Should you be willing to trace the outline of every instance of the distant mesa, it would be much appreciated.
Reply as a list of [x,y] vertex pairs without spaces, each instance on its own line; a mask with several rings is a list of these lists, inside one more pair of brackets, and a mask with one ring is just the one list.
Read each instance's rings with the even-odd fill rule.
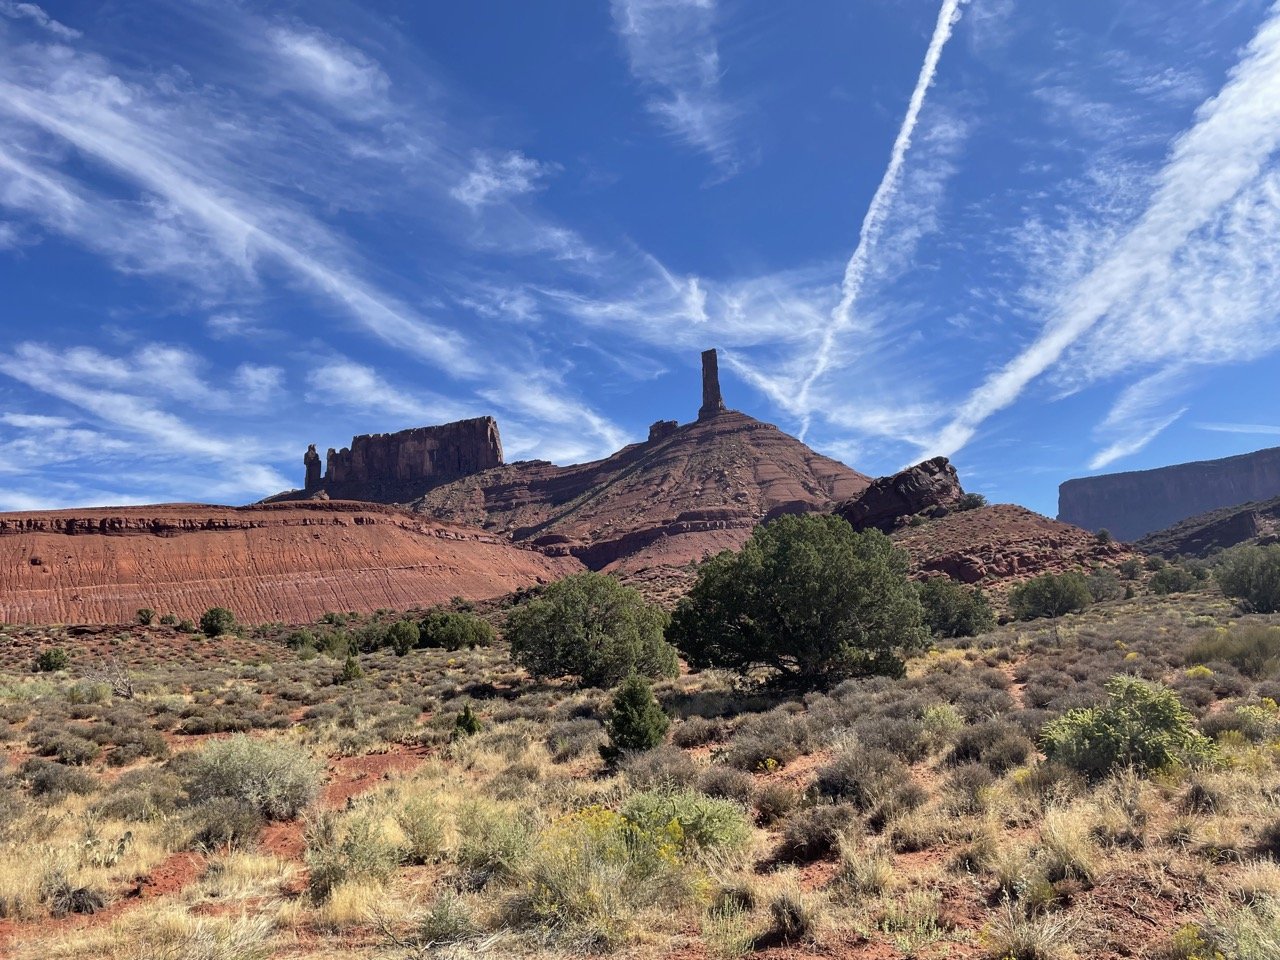
[[1215,460],[1180,464],[1149,470],[1111,474],[1065,481],[1059,488],[1059,519],[1095,532],[1104,528],[1123,540],[1132,541],[1203,513],[1256,501],[1265,501],[1280,496],[1280,448],[1269,448],[1252,453]]

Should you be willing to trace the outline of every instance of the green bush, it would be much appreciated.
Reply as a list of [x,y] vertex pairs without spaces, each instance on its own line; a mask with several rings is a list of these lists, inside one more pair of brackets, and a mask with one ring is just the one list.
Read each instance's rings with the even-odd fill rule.
[[804,516],[786,516],[757,528],[739,553],[724,552],[704,563],[689,594],[680,600],[667,635],[696,667],[725,667],[746,675],[761,669],[788,682],[809,685],[826,684],[846,677],[876,674],[903,675],[905,653],[921,648],[928,639],[916,590],[907,577],[908,557],[878,531],[856,532],[839,517],[813,514]]
[[1193,718],[1171,689],[1133,677],[1118,675],[1106,682],[1107,702],[1097,706],[1076,709],[1045,725],[1040,736],[1046,757],[1097,780],[1119,768],[1130,767],[1140,770],[1158,770],[1179,762],[1201,762],[1213,757],[1213,745],[1194,728]]
[[1091,598],[1095,602],[1120,599],[1125,596],[1125,589],[1117,576],[1113,571],[1105,569],[1099,569],[1092,572],[1087,579],[1087,585]]
[[340,684],[345,684],[360,679],[364,676],[364,672],[357,659],[353,654],[348,654],[344,662],[343,667],[338,676],[336,682]]
[[[673,837],[683,853],[699,853],[714,849],[735,850],[744,847],[752,834],[744,806],[732,800],[711,797],[694,790],[666,790],[658,789],[635,794],[623,806],[622,815],[643,833],[652,835],[666,831]],[[673,824],[679,830],[671,830]]]
[[138,624],[144,626],[150,626],[155,621],[156,615],[156,611],[150,608],[141,608],[136,611],[135,619]]
[[982,494],[974,492],[964,493],[957,501],[954,509],[958,511],[967,511],[982,508],[988,506],[988,499]]
[[236,627],[236,619],[232,611],[224,607],[214,607],[206,611],[200,618],[200,630],[207,636],[212,638],[233,632]]
[[61,648],[52,648],[42,651],[36,658],[34,664],[35,672],[48,673],[57,672],[69,668],[71,658],[67,651]]
[[1092,598],[1086,578],[1081,573],[1073,571],[1061,574],[1044,574],[1014,588],[1009,597],[1011,609],[1015,617],[1020,620],[1058,617],[1068,613],[1082,611],[1092,603]]
[[1150,581],[1150,586],[1153,593],[1160,595],[1165,595],[1184,592],[1195,588],[1199,581],[1192,571],[1179,564],[1172,564],[1166,566],[1154,574]]
[[412,621],[402,620],[391,625],[387,632],[387,638],[397,655],[404,656],[418,645],[420,638],[420,629],[418,624]]
[[1236,547],[1226,551],[1219,557],[1216,568],[1216,578],[1226,596],[1246,601],[1256,613],[1280,613],[1280,544],[1272,544],[1265,547],[1249,546]]
[[631,674],[624,680],[615,693],[605,725],[610,741],[604,752],[615,758],[623,751],[648,750],[662,743],[671,721],[657,701],[647,680],[637,674]]
[[604,687],[616,685],[632,672],[653,678],[674,676],[679,668],[675,650],[662,638],[668,617],[662,609],[645,601],[639,592],[604,574],[589,572],[567,577],[548,586],[541,595],[514,609],[509,617],[506,630],[514,659],[536,677],[578,676],[584,684]]
[[1206,664],[1221,661],[1230,664],[1252,679],[1269,679],[1280,676],[1280,627],[1248,624],[1211,631],[1193,643],[1188,655],[1190,663]]
[[269,820],[293,819],[314,799],[319,790],[323,769],[308,753],[287,743],[237,736],[210,744],[193,758],[182,777],[192,803],[199,803],[219,798],[237,799],[253,807]]
[[496,638],[495,632],[488,622],[470,613],[441,610],[433,610],[428,613],[419,624],[421,646],[439,648],[454,651],[464,648],[473,649],[477,647],[490,645]]
[[1143,562],[1137,558],[1129,558],[1119,564],[1118,569],[1121,576],[1126,580],[1135,580],[1140,576],[1143,569]]
[[975,636],[993,629],[996,623],[995,617],[984,593],[977,587],[968,587],[958,584],[946,577],[932,577],[918,586],[924,624],[937,636],[951,638]]
[[341,820],[333,812],[325,812],[308,826],[306,861],[308,869],[308,891],[316,902],[327,900],[334,889],[343,884],[364,882],[381,883],[387,881],[400,862],[401,850],[387,840],[370,816],[352,816]]

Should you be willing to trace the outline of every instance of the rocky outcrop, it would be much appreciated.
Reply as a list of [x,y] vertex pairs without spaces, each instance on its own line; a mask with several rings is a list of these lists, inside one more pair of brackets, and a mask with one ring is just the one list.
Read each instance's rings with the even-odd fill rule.
[[170,505],[0,515],[0,621],[47,623],[127,623],[142,606],[194,619],[211,606],[228,606],[247,622],[308,622],[331,610],[364,612],[443,602],[456,595],[479,600],[552,580],[583,568],[572,557],[551,557],[492,534],[438,522],[387,506],[329,501],[307,501],[238,508],[197,505]]
[[754,526],[777,511],[830,510],[834,503],[854,496],[869,484],[868,477],[817,453],[772,425],[733,411],[722,411],[591,463],[561,467],[542,461],[507,465],[436,488],[412,505],[415,509],[440,518],[507,534],[516,540],[577,557],[592,568],[628,573],[650,566],[682,566],[745,542]]
[[915,515],[940,516],[956,505],[964,493],[955,470],[946,457],[937,457],[890,476],[877,479],[858,495],[839,504],[834,511],[859,531],[874,528],[890,533]]
[[1166,529],[1149,534],[1135,543],[1135,548],[1145,553],[1168,557],[1187,556],[1206,558],[1221,550],[1243,544],[1263,545],[1280,542],[1280,496],[1267,501],[1253,502],[1206,513],[1182,521]]
[[1122,540],[1134,540],[1199,514],[1280,496],[1280,448],[1273,448],[1217,460],[1180,464],[1156,469],[1069,480],[1059,487],[1059,519],[1093,531],[1105,528]]
[[271,497],[269,502],[314,498],[323,494],[333,499],[385,503],[405,503],[418,497],[433,487],[500,465],[504,462],[498,426],[493,417],[480,417],[437,426],[422,427],[392,433],[355,436],[349,448],[328,449],[326,470],[321,477],[315,445],[310,445],[304,457],[305,481],[303,490]]
[[679,427],[678,421],[672,420],[659,420],[650,425],[648,437],[648,442],[652,443],[663,439],[675,433]]
[[979,583],[999,591],[1041,574],[1115,566],[1134,555],[1130,548],[1119,542],[1102,542],[1095,534],[1013,505],[1004,504],[951,513],[918,525],[903,527],[891,535],[896,544],[906,550],[914,568],[920,575],[943,574],[964,583]]

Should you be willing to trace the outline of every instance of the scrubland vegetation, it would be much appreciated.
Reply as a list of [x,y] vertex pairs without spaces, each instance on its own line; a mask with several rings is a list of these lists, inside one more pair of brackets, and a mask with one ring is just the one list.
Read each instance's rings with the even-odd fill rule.
[[[601,953],[625,957],[970,957],[996,960],[1276,958],[1280,943],[1280,617],[1192,572],[1190,589],[1161,594],[1148,568],[1113,571],[1130,596],[1086,585],[1082,610],[995,625],[991,601],[971,588],[936,583],[917,593],[880,537],[787,523],[757,540],[744,560],[720,559],[670,619],[615,585],[586,580],[493,604],[359,617],[336,613],[306,628],[242,627],[219,612],[199,633],[149,621],[105,631],[6,627],[0,647],[0,953],[21,958],[548,957]],[[888,590],[892,603],[878,616],[832,587]],[[718,624],[751,640],[747,655],[718,657]],[[770,633],[740,618],[758,602],[753,583],[776,618]],[[1265,555],[1236,592],[1267,590]],[[768,640],[786,625],[812,642],[791,648]],[[839,564],[803,551],[817,541],[843,558]],[[804,577],[786,579],[786,553],[806,565]],[[673,671],[668,639],[694,667]],[[585,644],[547,643],[577,629]],[[621,626],[590,640],[608,616]]]

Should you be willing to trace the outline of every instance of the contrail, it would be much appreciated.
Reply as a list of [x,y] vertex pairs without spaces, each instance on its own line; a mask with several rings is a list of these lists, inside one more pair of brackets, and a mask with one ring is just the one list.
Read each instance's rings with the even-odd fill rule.
[[[803,383],[797,398],[798,406],[807,410],[809,392],[816,381],[828,369],[836,337],[853,323],[853,308],[861,291],[869,265],[869,260],[899,187],[903,165],[929,88],[934,81],[942,52],[960,18],[961,8],[969,0],[944,0],[916,85],[892,149],[889,164],[871,200],[861,226],[858,244],[846,267],[842,287],[842,298],[832,313],[831,323],[825,332],[816,355],[813,368]],[[804,437],[810,423],[810,415],[806,411],[800,436]]]

